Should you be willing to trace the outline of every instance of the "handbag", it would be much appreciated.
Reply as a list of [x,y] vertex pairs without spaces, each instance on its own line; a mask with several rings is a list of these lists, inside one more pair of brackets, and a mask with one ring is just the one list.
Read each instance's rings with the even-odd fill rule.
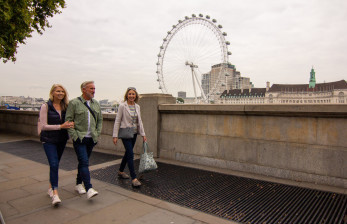
[[134,132],[133,128],[129,127],[125,127],[127,128],[119,128],[118,137],[118,138],[123,139],[130,139],[134,137]]
[[145,142],[144,141],[143,147],[144,151],[143,154],[140,155],[139,172],[140,173],[146,173],[157,169],[158,167],[153,157],[153,152],[148,152],[148,144]]
[[[119,128],[118,137],[118,138],[123,139],[130,139],[134,137],[134,131],[132,127],[127,127],[125,128]],[[133,118],[132,120],[132,126],[134,125]],[[136,106],[135,109],[134,115],[135,117],[136,110]]]

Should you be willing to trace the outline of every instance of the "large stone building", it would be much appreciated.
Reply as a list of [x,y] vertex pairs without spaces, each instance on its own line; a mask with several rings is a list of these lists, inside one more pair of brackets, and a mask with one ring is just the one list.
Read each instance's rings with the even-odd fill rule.
[[[239,89],[243,88],[244,89],[253,87],[251,81],[250,83],[250,78],[245,77],[241,77],[241,72],[237,71],[235,65],[229,64],[217,64],[212,66],[210,72],[202,75],[202,88],[205,94],[206,95],[213,91],[219,95],[225,90],[235,89]],[[219,79],[220,75],[222,75],[222,79]],[[225,71],[223,71],[223,67],[225,67]]]
[[270,89],[266,93],[266,103],[273,104],[342,104],[347,104],[347,84],[345,80],[340,80],[340,81],[325,83],[321,83],[315,84],[313,88],[309,88],[309,84],[288,85],[280,84],[276,84],[272,85]]
[[254,88],[225,90],[221,95],[217,103],[228,104],[347,104],[347,84],[345,80],[326,83],[316,83],[314,70],[312,67],[310,74],[310,79],[309,84],[273,84],[271,87],[268,81],[266,88]]

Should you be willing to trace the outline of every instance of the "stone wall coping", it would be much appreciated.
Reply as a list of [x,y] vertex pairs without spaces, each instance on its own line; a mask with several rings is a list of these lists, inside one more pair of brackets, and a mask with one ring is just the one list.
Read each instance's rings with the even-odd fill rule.
[[[168,113],[191,114],[205,114],[238,115],[273,116],[287,116],[310,117],[330,117],[347,118],[347,105],[332,104],[326,105],[239,105],[207,104],[163,104],[158,106],[160,113]],[[14,113],[19,114],[32,115],[37,116],[39,113],[39,111],[30,111],[14,110],[0,109],[0,113]],[[114,120],[117,114],[110,114],[104,113],[103,118],[107,120]],[[153,94],[147,94],[150,95],[155,95]]]
[[207,104],[163,104],[159,105],[159,109],[160,113],[168,113],[191,114],[201,114],[242,115],[267,116],[283,116],[290,117],[294,116],[301,117],[330,117],[347,118],[347,105],[332,104],[326,105],[260,105],[239,105]]

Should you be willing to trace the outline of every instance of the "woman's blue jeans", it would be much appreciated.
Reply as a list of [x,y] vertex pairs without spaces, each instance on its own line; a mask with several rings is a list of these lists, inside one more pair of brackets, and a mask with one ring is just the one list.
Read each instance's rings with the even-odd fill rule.
[[59,163],[63,153],[66,145],[66,141],[61,143],[56,144],[52,143],[43,143],[43,145],[50,167],[50,182],[53,190],[57,189],[58,187],[58,177]]
[[95,145],[95,144],[92,138],[83,138],[82,143],[78,138],[77,141],[73,141],[73,145],[77,156],[78,162],[78,171],[76,181],[76,185],[84,183],[84,186],[87,192],[91,187],[92,189],[92,185],[90,181],[89,162],[89,160],[92,150]]
[[137,137],[137,134],[134,134],[134,137],[130,139],[122,139],[123,144],[125,148],[125,153],[122,159],[122,161],[119,170],[121,172],[123,172],[125,168],[126,164],[128,164],[129,172],[130,170],[130,175],[132,180],[136,178],[136,175],[134,167],[134,154],[133,149],[135,145]]

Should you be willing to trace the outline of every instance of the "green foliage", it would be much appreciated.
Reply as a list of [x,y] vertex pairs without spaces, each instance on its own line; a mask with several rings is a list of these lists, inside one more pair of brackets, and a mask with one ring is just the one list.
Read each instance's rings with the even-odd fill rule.
[[182,98],[176,98],[176,101],[182,103],[184,103],[184,99]]
[[46,27],[51,27],[47,19],[62,12],[59,10],[65,7],[65,0],[0,0],[0,57],[5,64],[9,60],[15,63],[16,59],[15,55],[17,52],[18,44],[25,44],[25,39],[31,37],[32,32],[36,30],[39,34],[42,34]]

